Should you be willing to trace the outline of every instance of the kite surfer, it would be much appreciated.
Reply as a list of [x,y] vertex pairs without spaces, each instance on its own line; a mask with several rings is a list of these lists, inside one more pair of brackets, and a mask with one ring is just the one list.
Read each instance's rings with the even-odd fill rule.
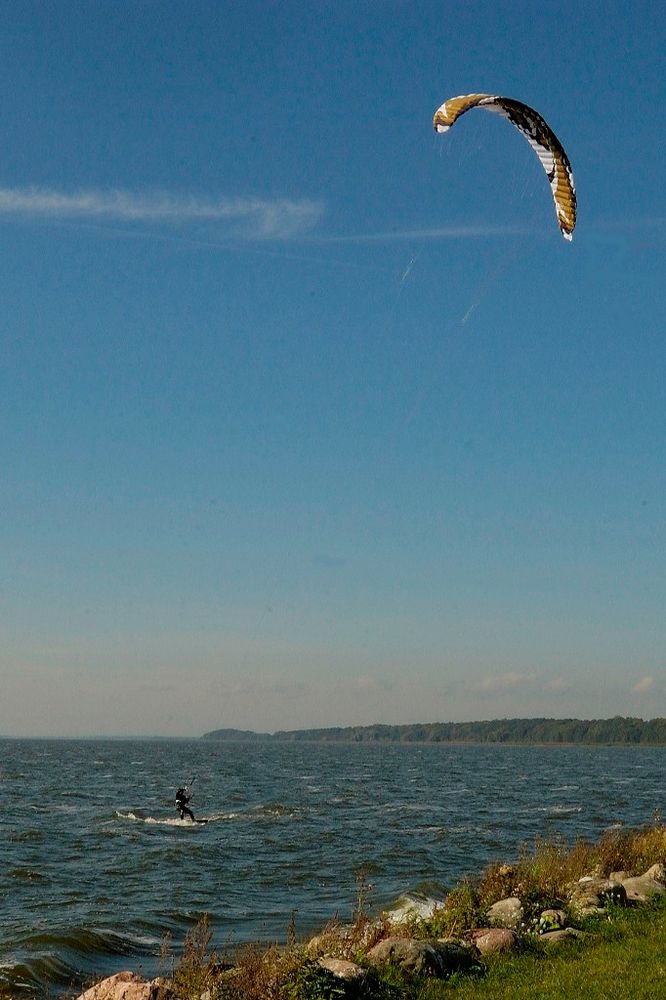
[[194,823],[195,820],[194,814],[187,804],[190,801],[189,786],[182,786],[177,789],[175,797],[175,807],[179,814],[182,821],[187,814]]

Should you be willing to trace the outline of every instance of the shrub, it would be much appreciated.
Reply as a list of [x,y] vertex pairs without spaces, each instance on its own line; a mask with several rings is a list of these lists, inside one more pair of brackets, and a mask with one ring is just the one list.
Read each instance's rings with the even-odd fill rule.
[[212,934],[208,917],[205,913],[186,936],[182,955],[171,976],[173,987],[178,996],[185,999],[197,998],[214,984],[218,965],[216,953],[209,951]]
[[422,922],[423,936],[434,937],[459,937],[467,930],[478,924],[481,918],[479,911],[479,896],[478,892],[471,883],[466,881],[447,895],[444,906],[437,909],[432,916]]

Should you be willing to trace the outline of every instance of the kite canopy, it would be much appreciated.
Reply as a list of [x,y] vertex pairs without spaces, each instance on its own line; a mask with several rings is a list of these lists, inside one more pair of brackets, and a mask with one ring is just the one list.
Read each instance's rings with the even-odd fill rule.
[[471,94],[452,98],[444,102],[435,113],[433,121],[434,128],[439,132],[446,132],[462,114],[473,108],[481,108],[495,112],[507,118],[525,137],[536,153],[548,177],[553,195],[559,228],[564,238],[571,241],[576,222],[576,196],[572,170],[565,150],[548,124],[538,112],[524,103],[506,97],[484,94]]

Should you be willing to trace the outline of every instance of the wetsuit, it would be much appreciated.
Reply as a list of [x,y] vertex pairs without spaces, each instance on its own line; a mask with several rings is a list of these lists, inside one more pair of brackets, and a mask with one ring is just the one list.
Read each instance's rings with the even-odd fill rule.
[[192,811],[188,808],[187,804],[191,798],[187,793],[187,789],[182,787],[177,790],[175,798],[175,807],[182,821],[187,814],[193,822],[194,820],[194,816]]

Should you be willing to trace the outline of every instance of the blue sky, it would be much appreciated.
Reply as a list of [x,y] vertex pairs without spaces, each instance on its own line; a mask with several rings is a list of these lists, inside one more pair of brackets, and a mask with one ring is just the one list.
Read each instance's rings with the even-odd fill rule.
[[[193,734],[224,726],[261,729],[542,715],[546,716],[666,715],[666,343],[664,337],[664,8],[656,3],[347,3],[40,3],[3,4],[0,62],[3,148],[0,171],[0,546],[0,735]],[[502,93],[533,105],[547,118],[570,154],[578,191],[579,222],[570,246],[558,233],[548,181],[526,141],[504,119],[472,111],[443,137],[432,131],[432,114],[445,98],[470,92]]]

